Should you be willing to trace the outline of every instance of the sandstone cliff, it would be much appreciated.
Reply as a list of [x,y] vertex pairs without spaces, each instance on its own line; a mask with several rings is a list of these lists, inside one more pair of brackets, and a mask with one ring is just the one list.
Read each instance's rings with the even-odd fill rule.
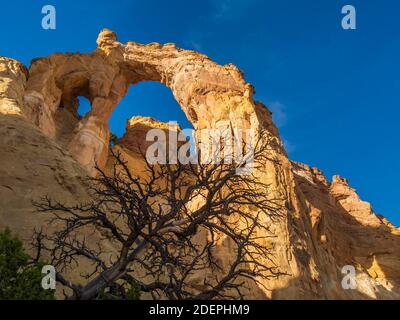
[[[261,103],[253,100],[253,87],[244,81],[242,72],[232,65],[219,66],[203,54],[177,48],[172,44],[153,43],[145,45],[132,42],[125,44],[118,42],[115,33],[103,29],[97,40],[98,48],[90,54],[54,54],[48,57],[33,60],[29,71],[15,60],[0,58],[0,205],[0,227],[9,226],[27,240],[34,226],[46,226],[32,212],[31,201],[45,194],[53,195],[63,201],[75,201],[89,198],[84,180],[86,175],[93,175],[95,162],[107,167],[110,137],[108,120],[113,110],[126,93],[128,87],[142,81],[158,81],[170,88],[195,130],[217,127],[227,123],[233,128],[268,129],[277,162],[270,162],[257,174],[260,179],[270,184],[272,196],[280,200],[286,214],[283,219],[272,226],[277,237],[271,241],[275,251],[274,261],[286,275],[266,282],[267,289],[255,287],[248,295],[254,298],[295,299],[400,298],[400,231],[382,217],[375,215],[368,203],[361,201],[345,179],[336,176],[330,183],[319,170],[289,160],[268,109]],[[136,154],[147,128],[166,126],[151,119],[138,117],[129,122],[125,136],[117,141],[117,148],[123,151],[133,168],[140,167]],[[353,265],[357,272],[357,289],[344,291],[341,284],[343,277],[341,270],[344,265]],[[85,96],[91,103],[91,110],[82,118],[77,115],[78,96]]]

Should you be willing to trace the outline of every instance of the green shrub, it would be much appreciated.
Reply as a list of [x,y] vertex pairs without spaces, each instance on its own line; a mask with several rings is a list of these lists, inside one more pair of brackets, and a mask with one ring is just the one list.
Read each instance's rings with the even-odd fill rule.
[[25,252],[21,241],[17,238],[12,236],[10,230],[7,228],[4,232],[0,232],[0,300],[47,300],[54,299],[54,290],[46,290],[41,287],[41,282],[44,275],[41,273],[42,267],[47,264],[40,261],[29,265],[29,257]]
[[110,132],[110,147],[113,147],[115,144],[118,138],[114,133]]
[[127,281],[122,284],[116,285],[114,284],[110,286],[105,288],[96,296],[95,300],[140,300],[141,293],[140,286],[132,282]]
[[140,300],[141,293],[140,286],[134,283],[130,283],[129,285],[129,289],[127,290],[126,297],[127,300]]

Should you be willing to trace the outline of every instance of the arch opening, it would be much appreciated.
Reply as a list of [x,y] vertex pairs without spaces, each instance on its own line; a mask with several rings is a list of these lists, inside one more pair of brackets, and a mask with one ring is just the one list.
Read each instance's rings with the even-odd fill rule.
[[86,97],[80,96],[77,97],[78,101],[79,104],[77,110],[77,112],[80,117],[80,119],[84,117],[91,109],[91,104],[89,100]]
[[115,134],[118,138],[122,137],[126,131],[126,121],[135,116],[150,117],[161,122],[177,122],[181,128],[190,129],[194,128],[187,118],[181,107],[175,99],[170,89],[161,83],[153,81],[144,81],[130,86],[126,95],[121,100],[111,114],[109,122],[110,131]]
[[91,104],[88,98],[84,96],[77,96],[70,99],[61,99],[60,103],[57,108],[54,117],[56,128],[56,137],[57,141],[60,145],[64,147],[68,147],[69,143],[73,138],[75,129],[76,129],[82,119],[90,112],[91,108]]
[[110,130],[110,146],[117,144],[122,145],[132,151],[138,152],[139,148],[142,149],[149,144],[146,140],[146,134],[150,129],[157,128],[165,128],[169,126],[174,127],[178,125],[188,137],[193,127],[179,104],[175,99],[172,92],[168,87],[161,83],[156,81],[144,81],[130,86],[127,93],[121,100],[112,112],[108,122]]
[[[72,134],[63,140],[68,143],[67,148],[78,162],[87,170],[89,174],[93,174],[95,164],[104,165],[107,159],[110,137],[109,121],[110,117],[116,118],[121,109],[132,110],[132,106],[122,108],[129,102],[129,96],[124,98],[130,86],[133,95],[149,85],[150,81],[157,81],[158,88],[164,86],[164,92],[175,99],[179,107],[164,107],[166,100],[155,102],[158,112],[153,114],[150,107],[137,113],[157,118],[162,121],[177,120],[183,128],[191,127],[190,122],[196,131],[204,129],[218,127],[220,123],[227,123],[232,127],[246,128],[259,125],[259,110],[255,106],[253,99],[253,87],[244,81],[242,72],[233,65],[218,65],[207,57],[194,51],[179,49],[173,44],[163,44],[153,43],[145,45],[130,41],[125,44],[118,42],[116,34],[109,30],[101,30],[97,40],[98,47],[94,52],[87,54],[56,54],[47,58],[37,59],[32,63],[25,97],[27,114],[38,127],[47,135],[53,139],[56,135],[56,113],[64,112],[61,107],[73,107],[69,115],[73,117],[75,112],[79,115],[79,96],[86,96],[90,101],[91,107],[90,112],[76,122],[77,116],[67,131]],[[124,134],[120,128],[116,135]],[[149,97],[158,96],[149,93]],[[121,102],[115,114],[114,110]],[[64,124],[59,121],[61,129]]]

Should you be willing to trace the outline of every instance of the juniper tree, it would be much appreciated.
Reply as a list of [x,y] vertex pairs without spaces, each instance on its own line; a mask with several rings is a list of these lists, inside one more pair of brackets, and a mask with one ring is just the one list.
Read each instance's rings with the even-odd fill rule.
[[[267,237],[274,237],[270,229],[270,224],[281,216],[280,199],[270,198],[269,185],[261,181],[256,175],[257,171],[264,170],[266,161],[277,161],[269,156],[271,148],[266,135],[260,134],[253,148],[253,171],[247,174],[236,174],[245,165],[243,161],[232,163],[213,163],[150,165],[142,156],[146,167],[145,174],[132,172],[121,153],[110,150],[115,163],[109,173],[97,166],[98,176],[90,179],[93,201],[69,205],[47,197],[35,204],[40,214],[51,214],[50,223],[57,224],[58,230],[50,234],[36,232],[37,248],[42,252],[46,251],[57,270],[57,281],[71,290],[70,299],[94,299],[104,292],[117,292],[118,296],[126,298],[132,290],[149,293],[154,299],[205,299],[244,298],[245,283],[254,282],[261,286],[264,280],[282,274],[274,264],[271,247],[264,244]],[[78,267],[82,259],[91,263],[92,268],[85,273],[86,283],[80,286],[67,279],[62,275],[65,270]],[[115,249],[113,254],[106,255],[101,244],[105,241],[111,243]],[[93,244],[84,236],[88,229],[96,231],[97,242]],[[221,252],[225,252],[222,242],[231,244],[229,258],[221,258]]]

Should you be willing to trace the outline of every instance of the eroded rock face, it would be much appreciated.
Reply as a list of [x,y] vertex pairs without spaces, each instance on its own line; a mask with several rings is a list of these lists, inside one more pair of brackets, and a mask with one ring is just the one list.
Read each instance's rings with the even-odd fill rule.
[[168,149],[169,132],[174,132],[176,136],[181,129],[178,124],[168,123],[164,123],[150,117],[135,116],[127,121],[125,134],[119,139],[115,142],[120,145],[124,146],[125,149],[129,150],[134,153],[139,154],[145,154],[146,150],[148,150],[149,146],[155,142],[148,139],[146,137],[150,130],[157,129],[162,130],[165,134],[166,149]]
[[[9,161],[15,151],[14,147],[23,138],[33,149],[23,157],[18,154],[15,158],[16,164],[26,168],[48,166],[53,173],[62,170],[61,177],[47,180],[45,188],[52,190],[56,185],[67,186],[56,190],[60,198],[73,191],[84,196],[83,185],[78,178],[87,174],[94,174],[94,162],[106,165],[109,148],[109,135],[108,121],[113,110],[126,93],[128,86],[143,81],[159,81],[170,88],[195,130],[218,127],[221,123],[229,123],[232,128],[267,129],[272,140],[273,155],[277,162],[269,162],[256,175],[270,186],[271,197],[281,199],[281,205],[285,208],[284,217],[272,226],[276,237],[268,241],[274,248],[274,262],[285,275],[276,279],[262,280],[265,287],[254,285],[247,295],[254,298],[340,298],[400,298],[400,231],[386,220],[374,214],[369,204],[360,200],[346,180],[336,177],[330,183],[318,169],[289,161],[269,111],[262,103],[253,100],[253,87],[245,82],[242,73],[232,65],[220,66],[202,54],[177,48],[172,44],[163,45],[156,43],[144,45],[133,42],[119,43],[113,31],[103,30],[97,40],[98,48],[90,54],[57,54],[34,60],[29,70],[30,75],[25,87],[26,72],[18,62],[0,57],[0,110],[5,123],[14,122],[16,127],[25,128],[20,135],[8,134],[2,145],[1,168],[14,165]],[[16,186],[21,187],[21,174],[31,177],[23,185],[40,191],[44,184],[40,177],[46,173],[28,174],[18,169],[10,177],[6,171],[1,173],[1,181],[7,178],[6,190],[2,190],[3,211],[18,212],[17,220],[22,218],[27,205],[20,205],[24,192],[12,193]],[[165,125],[149,118],[135,117],[128,122],[126,135],[118,140],[116,147],[125,152],[132,166],[139,166],[135,153],[140,146],[146,146],[142,139],[149,128],[158,127],[167,130]],[[341,284],[344,276],[341,272],[343,265],[353,265],[357,271],[357,290],[344,290]],[[85,96],[91,103],[91,110],[82,119],[76,114],[78,96]],[[28,234],[32,221],[27,220],[23,230],[14,227],[19,232]],[[10,220],[1,218],[0,227],[4,227]],[[41,154],[41,160],[37,164],[35,150]],[[228,252],[221,247],[221,254]],[[62,151],[62,156],[53,157]]]
[[19,62],[15,60],[3,57],[0,56],[0,114],[17,115],[22,115],[23,98],[27,76],[28,76],[28,72],[24,65]]
[[113,110],[127,91],[128,86],[143,81],[158,81],[170,88],[175,98],[195,129],[214,128],[220,120],[229,120],[233,126],[244,127],[257,126],[257,117],[254,111],[255,107],[252,98],[253,88],[245,82],[241,72],[233,65],[219,66],[204,55],[191,51],[176,48],[174,44],[161,45],[157,43],[144,45],[133,42],[123,44],[117,41],[114,33],[108,30],[103,30],[97,40],[98,48],[92,54],[55,54],[48,57],[34,60],[30,69],[30,75],[25,95],[26,114],[47,135],[54,138],[56,134],[55,114],[60,107],[72,110],[77,108],[77,96],[84,96],[91,101],[91,111],[77,124],[68,148],[75,157],[89,172],[93,172],[95,162],[105,164],[109,139],[108,120]]
[[[400,243],[399,238],[400,230],[373,212],[370,204],[361,200],[356,193],[354,189],[349,186],[347,180],[336,175],[330,184],[319,170],[305,165],[293,162],[293,169],[298,190],[298,197],[302,202],[303,210],[308,221],[308,230],[310,239],[313,243],[313,248],[310,252],[312,259],[316,259],[315,270],[320,283],[324,289],[326,298],[400,298],[399,284],[400,274],[397,267],[400,263]],[[355,267],[357,272],[357,290],[343,290],[339,281],[343,276],[340,269],[345,265],[351,265]],[[333,280],[337,277],[337,281]]]

